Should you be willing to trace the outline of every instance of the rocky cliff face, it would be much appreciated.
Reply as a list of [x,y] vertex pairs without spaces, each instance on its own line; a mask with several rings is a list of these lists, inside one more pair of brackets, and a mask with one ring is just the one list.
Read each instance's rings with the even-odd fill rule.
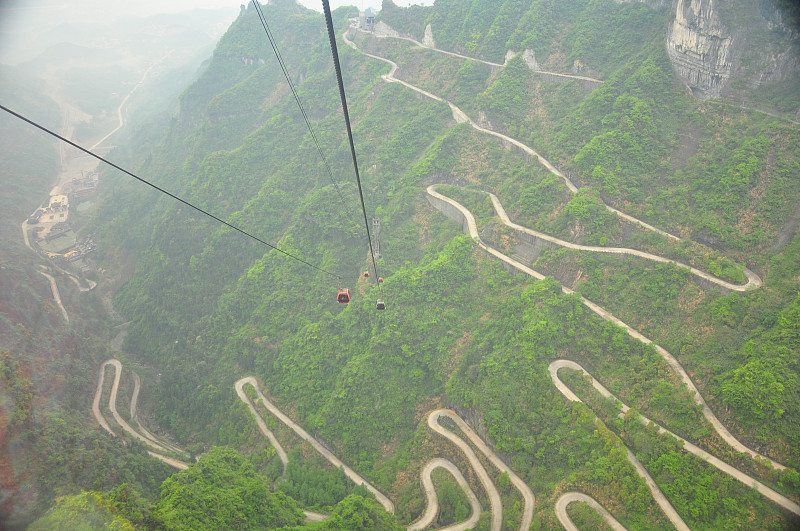
[[696,96],[703,99],[728,95],[736,85],[740,89],[755,89],[767,82],[780,81],[796,73],[799,65],[800,36],[794,23],[792,14],[778,6],[775,0],[736,2],[723,6],[719,0],[677,0],[675,4],[675,18],[667,33],[666,48],[675,70]]
[[669,31],[666,44],[669,57],[677,74],[685,80],[696,96],[703,98],[722,96],[726,89],[733,69],[732,47],[733,41],[731,33],[723,26],[714,8],[714,0],[678,0],[675,19]]
[[775,81],[781,81],[794,74],[800,70],[800,28],[798,28],[798,16],[800,16],[800,7],[796,4],[791,7],[780,8],[773,0],[758,0],[757,5],[758,12],[768,32],[778,37],[780,45],[771,47],[760,54],[760,68],[747,79],[748,87],[755,88],[765,83]]

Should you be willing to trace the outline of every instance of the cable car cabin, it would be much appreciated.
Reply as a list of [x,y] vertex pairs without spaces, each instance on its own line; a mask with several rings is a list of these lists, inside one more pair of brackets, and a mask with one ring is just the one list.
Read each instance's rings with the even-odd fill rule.
[[367,278],[370,276],[369,272],[367,271],[366,270],[363,274],[364,277]]
[[379,277],[378,279],[378,283],[383,283],[384,281],[383,277]]
[[349,289],[345,288],[343,289],[338,289],[337,297],[337,301],[341,304],[346,304],[350,302],[350,296]]
[[385,310],[386,308],[385,304],[383,300],[384,299],[378,299],[376,304],[376,308],[379,310]]

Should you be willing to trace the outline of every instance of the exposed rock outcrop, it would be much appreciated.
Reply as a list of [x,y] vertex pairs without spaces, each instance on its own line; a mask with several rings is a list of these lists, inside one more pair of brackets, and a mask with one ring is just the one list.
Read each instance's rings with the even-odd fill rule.
[[423,46],[430,48],[435,48],[436,44],[433,35],[431,24],[427,24],[425,28],[423,37],[422,42]]
[[[758,0],[758,8],[759,12],[766,22],[770,30],[778,30],[782,32],[788,32],[790,38],[794,39],[800,36],[800,29],[793,21],[792,14],[783,9],[778,8],[773,0]],[[795,17],[800,9],[795,7]]]
[[674,69],[696,96],[702,99],[737,94],[746,99],[746,92],[767,83],[781,81],[796,73],[800,66],[800,33],[796,25],[797,12],[775,0],[735,1],[725,5],[718,0],[674,0],[675,18],[667,33],[666,48]]
[[797,71],[800,66],[800,58],[797,49],[790,49],[778,54],[765,54],[766,56],[761,58],[761,63],[762,67],[747,79],[747,88],[756,88],[766,83],[783,80],[791,71]]
[[534,51],[531,49],[525,49],[522,54],[522,58],[528,67],[533,71],[539,71],[540,67],[536,59]]
[[578,59],[576,59],[573,63],[571,70],[574,74],[582,74],[588,71],[587,65]]
[[714,8],[714,0],[679,0],[676,9],[676,17],[669,31],[666,44],[667,51],[677,74],[685,80],[696,96],[701,98],[718,97],[725,93],[733,70],[733,60],[732,53],[733,39],[730,32],[722,24]]
[[[532,71],[536,72],[541,70],[540,66],[536,59],[534,50],[530,49],[525,49],[522,53],[521,57],[525,63]],[[519,54],[512,50],[508,50],[504,58],[504,65],[508,64],[509,61]]]
[[755,61],[761,67],[747,77],[747,88],[756,88],[766,83],[783,80],[800,69],[800,28],[798,28],[797,19],[800,9],[796,5],[792,8],[787,6],[779,7],[774,0],[759,0],[757,4],[758,13],[769,31],[774,42],[758,54]]

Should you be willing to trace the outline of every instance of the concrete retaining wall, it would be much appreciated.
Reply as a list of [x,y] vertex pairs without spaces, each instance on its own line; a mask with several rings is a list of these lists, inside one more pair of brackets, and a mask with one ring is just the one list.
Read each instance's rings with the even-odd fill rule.
[[465,217],[459,209],[449,203],[428,194],[425,195],[429,203],[435,208],[444,214],[449,218],[461,224],[462,230],[465,234],[469,234],[469,228]]

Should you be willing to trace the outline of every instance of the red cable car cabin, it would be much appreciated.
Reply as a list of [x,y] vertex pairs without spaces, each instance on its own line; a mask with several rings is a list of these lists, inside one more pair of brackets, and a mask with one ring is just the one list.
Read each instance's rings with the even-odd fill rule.
[[349,289],[345,288],[343,289],[338,289],[337,297],[337,301],[342,304],[345,304],[350,302],[350,296]]

